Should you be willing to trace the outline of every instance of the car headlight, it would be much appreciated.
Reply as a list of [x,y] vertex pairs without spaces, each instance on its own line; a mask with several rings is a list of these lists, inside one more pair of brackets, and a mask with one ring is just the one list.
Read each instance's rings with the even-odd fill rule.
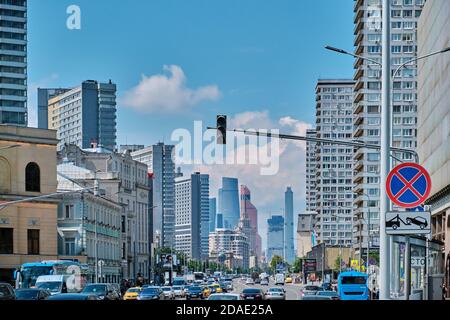
[[136,299],[139,300],[143,299],[139,296],[138,295]]
[[105,296],[101,295],[97,297],[101,300],[104,300],[105,298]]

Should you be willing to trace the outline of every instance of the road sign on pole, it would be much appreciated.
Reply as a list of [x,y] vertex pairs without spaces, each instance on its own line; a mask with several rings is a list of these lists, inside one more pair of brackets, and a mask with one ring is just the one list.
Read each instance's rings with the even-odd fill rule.
[[431,188],[431,178],[427,171],[420,165],[413,163],[403,163],[392,169],[387,178],[386,183],[386,192],[390,199],[397,205],[404,208],[415,208],[423,204],[430,194]]
[[386,212],[386,233],[391,235],[396,234],[404,235],[423,234],[429,234],[431,231],[431,212],[421,212],[407,211],[401,212],[397,211],[395,212]]

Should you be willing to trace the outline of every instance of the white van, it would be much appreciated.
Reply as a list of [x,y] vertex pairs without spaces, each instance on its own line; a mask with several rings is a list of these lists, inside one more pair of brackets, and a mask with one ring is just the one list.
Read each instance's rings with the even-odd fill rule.
[[280,285],[278,284],[284,285],[285,281],[285,277],[284,274],[280,273],[279,273],[275,275],[275,285]]
[[39,276],[36,281],[35,287],[42,289],[44,289],[50,291],[51,295],[53,295],[63,293],[68,293],[66,282],[67,278],[67,276],[61,275],[47,275],[45,276]]

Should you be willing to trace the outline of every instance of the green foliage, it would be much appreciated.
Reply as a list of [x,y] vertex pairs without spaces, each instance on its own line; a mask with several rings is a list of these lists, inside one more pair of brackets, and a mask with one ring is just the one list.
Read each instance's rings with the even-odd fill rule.
[[302,272],[303,268],[303,259],[299,257],[297,257],[294,262],[292,266],[291,271],[294,273],[298,273]]
[[280,256],[277,255],[273,256],[271,261],[270,263],[270,267],[273,272],[277,271],[276,270],[277,265],[283,262],[283,258]]

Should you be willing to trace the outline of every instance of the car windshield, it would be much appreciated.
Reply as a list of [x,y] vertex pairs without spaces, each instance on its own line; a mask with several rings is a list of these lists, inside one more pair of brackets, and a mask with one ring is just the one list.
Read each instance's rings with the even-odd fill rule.
[[358,276],[346,276],[341,278],[341,283],[345,285],[346,284],[366,284],[366,277]]
[[188,290],[193,291],[201,291],[202,290],[201,287],[197,286],[191,286],[193,287],[189,287]]
[[180,290],[183,288],[180,286],[175,286],[174,285],[173,290]]
[[169,287],[163,287],[162,290],[165,291],[170,291],[173,290]]
[[126,292],[132,293],[136,293],[142,291],[140,289],[136,288],[132,288],[130,289]]
[[259,289],[244,289],[243,292],[245,294],[259,294],[261,293]]
[[216,296],[214,295],[210,297],[209,300],[238,300],[238,297],[234,295],[218,295]]
[[317,291],[321,289],[317,286],[306,286],[305,285],[304,290],[311,291]]
[[9,289],[5,286],[0,285],[0,297],[9,296],[10,294]]
[[38,297],[39,291],[37,290],[16,290],[16,298],[18,299],[22,299],[26,300],[31,299],[35,299]]
[[54,293],[55,292],[59,292],[61,291],[62,283],[60,282],[40,282],[42,283],[38,283],[37,286],[40,290],[41,289],[47,290]]
[[106,291],[106,287],[103,285],[87,285],[82,292],[85,293],[105,293]]
[[277,288],[273,288],[269,289],[269,292],[283,292],[283,289]]
[[321,291],[317,293],[317,295],[322,296],[337,296],[339,295],[335,292],[331,291]]

